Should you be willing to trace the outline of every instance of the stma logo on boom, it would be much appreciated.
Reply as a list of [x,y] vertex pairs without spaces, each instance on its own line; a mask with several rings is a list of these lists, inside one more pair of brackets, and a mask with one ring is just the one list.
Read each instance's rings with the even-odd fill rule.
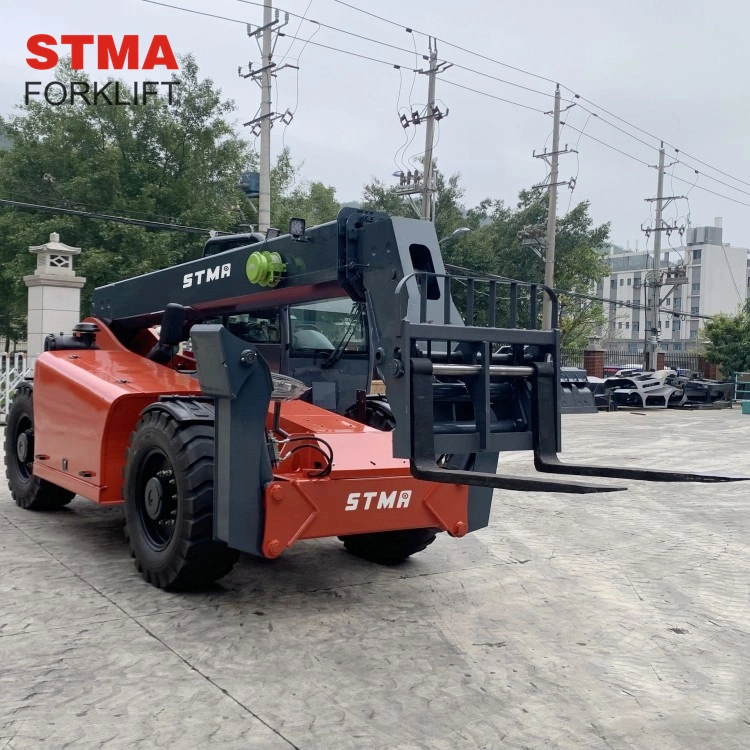
[[[98,70],[132,70],[153,71],[159,68],[169,71],[178,70],[178,64],[166,35],[154,35],[147,46],[140,44],[138,35],[124,35],[119,47],[112,35],[64,34],[58,39],[61,46],[69,46],[72,70],[83,70],[86,59],[91,60],[91,55],[95,55]],[[33,97],[41,97],[49,104],[55,106],[66,104],[73,105],[79,101],[87,105],[120,105],[125,106],[145,104],[149,98],[157,96],[161,88],[166,88],[169,105],[173,103],[174,90],[181,82],[173,79],[168,81],[142,80],[127,88],[117,81],[110,80],[102,84],[85,80],[64,82],[53,80],[44,85],[44,81],[26,81],[24,102],[28,105]],[[57,65],[59,58],[57,50],[58,42],[54,36],[47,34],[35,34],[28,39],[27,48],[32,57],[26,58],[28,65],[35,70],[50,70]],[[142,64],[139,55],[145,49]]]

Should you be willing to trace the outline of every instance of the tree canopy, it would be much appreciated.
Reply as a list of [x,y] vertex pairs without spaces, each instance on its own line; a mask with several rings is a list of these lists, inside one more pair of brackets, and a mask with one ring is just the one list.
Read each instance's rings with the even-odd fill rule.
[[[0,153],[0,196],[28,202],[224,231],[244,231],[257,221],[257,211],[238,186],[242,172],[257,169],[258,157],[230,120],[235,104],[225,99],[212,80],[201,78],[195,61],[189,56],[180,59],[179,84],[171,104],[165,96],[152,96],[147,104],[136,106],[89,106],[81,101],[56,107],[37,100],[0,122],[13,147]],[[97,286],[188,260],[196,256],[207,236],[184,234],[98,220],[4,208],[0,213],[0,338],[18,340],[25,329],[26,289],[21,278],[33,270],[34,258],[25,248],[45,241],[52,230],[60,233],[63,242],[84,248],[75,266],[78,273],[87,277],[82,309],[88,308],[91,291]],[[524,227],[546,225],[547,195],[538,190],[523,190],[515,207],[487,198],[475,206],[466,206],[459,174],[446,176],[436,169],[436,229],[446,262],[477,271],[541,284],[544,263],[533,248],[518,238]],[[575,293],[587,293],[608,271],[598,250],[608,239],[609,225],[593,226],[587,202],[580,202],[557,220],[556,287],[569,294],[561,294],[563,343],[579,346],[602,319],[601,304],[580,299]],[[340,207],[333,187],[302,179],[300,167],[285,148],[277,157],[271,173],[272,205],[271,224],[284,232],[291,217],[301,216],[311,225],[333,220]],[[419,207],[377,179],[364,186],[362,205],[394,215],[414,216]],[[54,73],[57,80],[67,82],[86,78],[63,59]],[[450,235],[459,226],[472,229],[458,238]]]
[[[0,195],[14,200],[221,230],[244,220],[243,195],[238,188],[239,176],[253,158],[250,150],[226,119],[234,106],[209,79],[200,79],[193,58],[181,59],[180,82],[171,106],[164,97],[153,97],[142,106],[87,106],[79,100],[75,105],[53,106],[34,100],[20,113],[0,121],[13,147],[2,153],[0,163]],[[64,243],[84,247],[75,270],[87,278],[84,306],[91,288],[108,282],[192,258],[203,242],[201,237],[78,217],[5,209],[0,212],[0,287],[5,301],[0,319],[0,334],[14,338],[25,310],[26,291],[21,277],[33,269],[34,259],[26,250],[27,245],[43,243],[51,231],[59,232]],[[72,72],[68,61],[61,62],[56,71],[57,81],[84,80],[81,71]]]
[[[12,144],[10,150],[0,150],[0,197],[26,202],[223,231],[244,231],[257,220],[257,211],[238,186],[242,172],[257,168],[257,155],[237,133],[230,118],[235,108],[210,79],[201,78],[195,61],[189,56],[181,58],[178,85],[171,105],[165,96],[152,96],[147,104],[136,106],[88,106],[79,99],[75,105],[54,106],[33,100],[17,114],[0,120],[0,126]],[[64,243],[84,248],[76,263],[76,272],[87,278],[81,308],[88,309],[91,291],[97,286],[195,258],[208,236],[187,234],[72,216],[3,208],[0,212],[0,339],[12,342],[24,337],[27,292],[22,277],[33,271],[35,259],[26,248],[46,241],[50,233],[56,230]],[[281,152],[272,170],[272,224],[284,230],[291,215],[301,215],[313,223],[334,219],[338,209],[334,189],[319,182],[299,182],[299,166],[293,165],[288,151]],[[81,71],[71,71],[69,61],[62,61],[56,70],[56,81],[87,80]]]
[[750,301],[745,303],[741,310],[734,316],[722,313],[715,315],[707,322],[702,330],[702,334],[708,341],[705,354],[708,361],[720,366],[722,373],[725,377],[733,377],[736,372],[750,372]]
[[[446,262],[475,271],[502,276],[532,283],[541,283],[544,277],[543,254],[543,239],[526,245],[518,235],[527,227],[547,227],[547,196],[539,190],[523,190],[514,209],[499,200],[484,199],[477,206],[467,208],[463,203],[464,191],[460,184],[460,175],[454,174],[447,178],[438,170],[435,175],[437,191],[435,221],[437,235],[443,241],[442,250]],[[598,249],[607,243],[609,236],[609,223],[595,227],[589,213],[589,202],[582,201],[558,218],[556,237],[555,286],[560,291],[562,340],[566,346],[584,346],[587,338],[604,319],[600,303],[576,295],[589,294],[592,287],[607,274],[608,268]],[[414,209],[396,191],[375,180],[365,187],[364,203],[366,207],[406,216],[414,216]],[[469,227],[471,231],[455,238],[449,237],[458,227]]]

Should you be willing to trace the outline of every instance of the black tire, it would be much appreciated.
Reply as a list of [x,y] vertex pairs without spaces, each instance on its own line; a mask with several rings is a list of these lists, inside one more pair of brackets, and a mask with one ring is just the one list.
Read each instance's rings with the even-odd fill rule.
[[344,543],[346,550],[356,556],[369,561],[385,565],[394,565],[402,562],[413,554],[420,552],[436,540],[436,529],[428,528],[402,530],[353,535],[339,537]]
[[130,446],[126,454],[123,498],[125,502],[126,534],[135,564],[146,581],[160,588],[185,589],[205,586],[229,573],[239,556],[238,552],[213,539],[213,495],[214,433],[213,425],[204,423],[180,423],[163,411],[150,411],[142,417],[131,436]]
[[[339,537],[348,552],[363,559],[380,564],[391,565],[400,563],[412,555],[422,551],[434,541],[438,530],[431,528],[423,528],[342,536]],[[365,425],[384,431],[391,431],[396,427],[396,422],[389,408],[382,406],[377,400],[367,399],[365,414]],[[345,416],[357,420],[357,408],[355,404],[346,411]]]
[[33,392],[29,384],[20,384],[10,406],[6,422],[4,446],[5,472],[11,494],[16,504],[22,508],[36,511],[57,509],[71,502],[76,494],[33,475],[34,445]]
[[[364,424],[382,431],[391,431],[395,428],[396,424],[395,418],[388,407],[382,405],[379,401],[372,399],[367,399],[365,407],[365,415]],[[347,418],[359,421],[358,414],[358,408],[356,404],[349,407],[344,414]]]

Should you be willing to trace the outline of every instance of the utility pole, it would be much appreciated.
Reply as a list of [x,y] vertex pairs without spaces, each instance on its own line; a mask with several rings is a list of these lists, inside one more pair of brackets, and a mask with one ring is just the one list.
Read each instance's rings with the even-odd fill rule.
[[[432,204],[433,200],[432,177],[432,157],[434,133],[434,117],[428,117],[426,125],[425,151],[423,169],[423,185],[421,209],[421,218],[428,221],[433,220]],[[430,38],[430,47],[428,81],[428,109],[431,113],[435,105],[435,91],[437,72],[437,49],[432,47],[432,41]]]
[[661,142],[659,153],[656,206],[655,211],[656,215],[655,224],[656,230],[654,240],[654,256],[653,263],[654,283],[652,295],[652,329],[649,350],[646,355],[645,369],[657,370],[657,364],[659,345],[658,333],[660,316],[660,274],[661,242],[662,212],[663,192],[664,160],[665,152],[663,142]]
[[[651,319],[652,325],[650,330],[651,336],[647,338],[647,344],[644,348],[644,370],[656,370],[659,350],[659,331],[661,300],[661,288],[662,284],[660,268],[661,260],[661,234],[666,231],[668,235],[677,230],[681,235],[685,228],[675,225],[668,225],[663,222],[663,209],[673,200],[684,198],[684,196],[663,196],[663,185],[665,166],[664,162],[665,156],[664,142],[661,142],[659,152],[657,187],[657,197],[645,200],[656,203],[655,214],[655,224],[653,228],[642,228],[648,237],[652,231],[655,235],[654,239],[653,278],[649,285],[652,289]],[[688,279],[685,275],[684,280],[675,280],[675,284],[682,283]],[[649,312],[647,304],[646,309],[646,316]]]
[[258,227],[259,232],[264,233],[270,226],[270,152],[271,110],[272,96],[271,87],[272,83],[271,72],[272,37],[272,0],[264,0],[262,43],[262,55],[260,127],[260,161],[259,166],[260,178],[259,182]]
[[289,14],[286,12],[284,22],[280,23],[279,10],[274,11],[271,0],[264,0],[263,11],[263,25],[254,28],[248,23],[246,32],[250,38],[260,38],[261,64],[260,69],[254,69],[252,62],[248,63],[247,72],[243,74],[243,67],[238,67],[239,77],[253,79],[261,88],[261,103],[256,117],[243,125],[251,128],[253,134],[260,137],[258,213],[258,231],[264,232],[270,227],[271,193],[270,189],[271,139],[271,129],[274,121],[279,120],[288,125],[294,116],[288,109],[282,114],[272,112],[272,81],[277,72],[285,68],[297,68],[297,66],[286,64],[279,67],[272,61],[274,50],[282,29],[289,21]]
[[[557,186],[566,185],[572,190],[575,185],[575,180],[558,182],[559,170],[558,166],[559,154],[576,153],[566,147],[561,151],[559,146],[560,134],[561,96],[559,84],[556,84],[555,101],[553,113],[553,139],[551,152],[533,153],[534,158],[543,158],[550,167],[550,182],[533,187],[545,187],[549,188],[548,199],[548,212],[544,264],[544,285],[550,288],[554,288],[554,277],[556,234]],[[542,329],[548,329],[552,328],[552,301],[546,293],[543,298]]]
[[429,41],[429,55],[423,58],[429,61],[429,69],[416,71],[428,75],[428,103],[422,111],[413,110],[409,118],[404,114],[400,115],[401,126],[405,129],[412,125],[416,126],[426,122],[425,146],[422,175],[415,169],[413,173],[409,171],[405,175],[402,171],[393,174],[400,178],[400,183],[396,188],[396,192],[401,195],[421,195],[421,205],[418,212],[421,219],[434,222],[434,184],[432,164],[433,160],[434,123],[449,115],[449,108],[443,113],[435,103],[436,76],[453,65],[451,63],[437,62],[437,41],[430,36]]
[[[544,283],[549,288],[554,288],[554,271],[556,240],[556,221],[558,168],[559,152],[560,106],[561,95],[559,83],[556,87],[553,120],[553,134],[551,164],[547,229],[547,239],[545,259],[545,268]],[[546,330],[552,327],[551,314],[552,316],[551,301],[549,296],[545,294],[543,300],[543,315],[542,328]]]

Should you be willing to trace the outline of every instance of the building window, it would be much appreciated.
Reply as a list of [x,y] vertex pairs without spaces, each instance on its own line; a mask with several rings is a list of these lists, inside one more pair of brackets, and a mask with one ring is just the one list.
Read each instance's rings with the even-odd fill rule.
[[635,332],[639,331],[639,322],[633,322],[632,330]]
[[622,278],[619,279],[619,284],[620,286],[624,286],[624,279]]
[[[612,278],[610,281],[610,287],[611,289],[615,289],[617,285],[616,279]],[[750,277],[748,281],[748,286],[750,286]]]
[[646,329],[649,330],[651,329],[652,325],[651,326],[651,321],[650,319],[646,319],[645,324]]
[[671,300],[672,299],[668,298],[666,300],[666,306],[670,306],[671,304]]
[[625,324],[625,328],[627,331],[630,327],[630,324],[631,323],[627,322]]
[[696,249],[693,251],[693,255],[692,259],[694,263],[700,262],[702,253],[701,249]]
[[677,309],[681,309],[681,298],[675,298],[674,303],[674,308]]
[[671,321],[667,320],[665,322],[665,328],[667,328],[667,330],[670,326],[670,322]]
[[691,314],[699,314],[699,306],[692,306],[691,309]]
[[674,320],[673,325],[673,331],[680,331],[681,327],[681,323],[680,320]]
[[622,322],[618,322],[618,330],[622,330],[623,325]]
[[700,282],[696,283],[693,283],[691,289],[692,292],[700,292]]
[[697,336],[697,331],[690,331],[690,338],[696,338]]
[[674,343],[673,346],[674,351],[681,351],[682,349],[682,344],[680,343]]
[[627,280],[627,285],[630,286],[632,285],[632,280],[633,279],[629,278]]
[[629,343],[631,344],[628,344],[628,352],[631,353],[637,353],[638,351],[638,344],[633,343]]

